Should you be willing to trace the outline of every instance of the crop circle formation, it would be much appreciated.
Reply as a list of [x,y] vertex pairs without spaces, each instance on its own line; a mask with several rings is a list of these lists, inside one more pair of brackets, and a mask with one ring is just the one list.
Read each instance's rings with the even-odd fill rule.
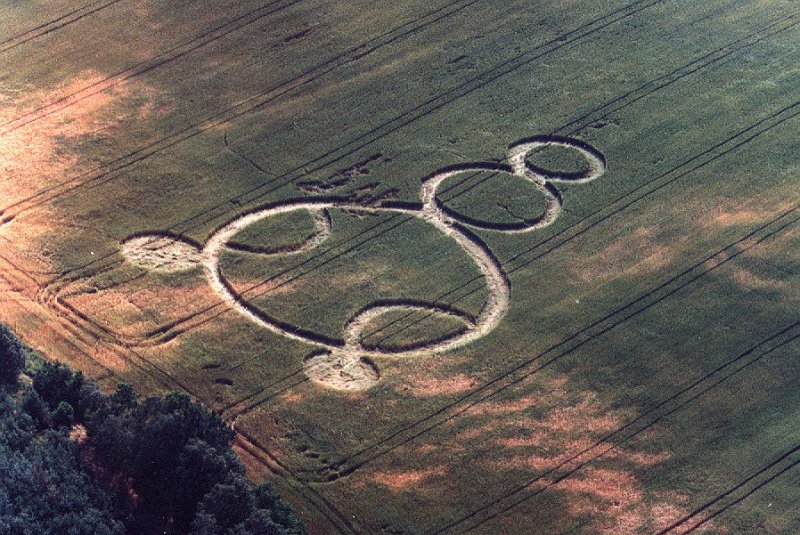
[[[128,261],[146,270],[172,272],[202,267],[212,289],[231,307],[254,323],[284,337],[311,345],[317,348],[304,362],[304,371],[313,382],[332,389],[352,391],[368,389],[380,380],[378,368],[374,361],[383,357],[413,357],[444,352],[473,342],[487,335],[500,323],[510,304],[511,288],[505,270],[487,246],[467,228],[509,233],[529,233],[550,225],[559,217],[563,204],[556,183],[584,184],[599,178],[605,172],[605,159],[599,151],[581,140],[555,136],[537,136],[517,142],[508,149],[506,165],[487,163],[460,164],[440,170],[422,180],[419,205],[413,205],[388,202],[377,206],[357,204],[347,199],[309,197],[279,202],[239,215],[214,231],[203,246],[164,232],[135,235],[122,242],[122,253]],[[241,250],[232,243],[236,235],[249,226],[275,215],[302,210],[309,212],[315,220],[315,231],[309,239],[293,247],[279,250],[258,249],[244,251],[264,255],[290,255],[312,250],[326,241],[332,230],[328,209],[353,210],[370,213],[403,213],[420,219],[456,241],[480,270],[484,278],[488,296],[479,313],[475,316],[433,303],[403,301],[377,302],[361,309],[345,323],[341,343],[277,321],[255,307],[235,291],[222,272],[219,257],[225,249]],[[545,209],[541,215],[533,219],[509,223],[488,222],[465,216],[449,208],[436,197],[441,183],[460,173],[487,170],[505,174],[532,182],[545,200]],[[412,312],[419,311],[450,315],[462,323],[464,327],[447,337],[427,342],[423,340],[405,347],[389,349],[364,346],[361,338],[366,326],[378,317],[399,310]],[[575,150],[587,163],[581,171],[568,173],[543,169],[532,164],[527,159],[531,153],[549,147],[561,147]]]

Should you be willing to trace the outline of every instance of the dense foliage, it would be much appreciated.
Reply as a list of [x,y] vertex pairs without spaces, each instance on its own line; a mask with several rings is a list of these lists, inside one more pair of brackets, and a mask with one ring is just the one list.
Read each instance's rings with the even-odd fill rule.
[[0,324],[0,385],[11,386],[16,384],[18,375],[22,370],[24,366],[24,357],[21,344],[5,325]]
[[125,533],[122,523],[115,519],[111,494],[99,486],[84,466],[79,446],[60,431],[49,429],[39,434],[30,418],[25,415],[10,396],[4,394],[0,404],[0,534],[82,534],[91,532],[99,535]]
[[4,379],[0,388],[0,534],[85,534],[159,533],[212,535],[267,535],[302,534],[303,528],[291,509],[266,485],[255,487],[244,477],[244,469],[230,447],[235,433],[216,415],[180,392],[139,400],[130,385],[120,385],[114,394],[106,395],[80,374],[59,363],[44,363],[33,375],[31,384],[16,381],[25,359],[21,345],[6,329],[0,330],[0,362]]

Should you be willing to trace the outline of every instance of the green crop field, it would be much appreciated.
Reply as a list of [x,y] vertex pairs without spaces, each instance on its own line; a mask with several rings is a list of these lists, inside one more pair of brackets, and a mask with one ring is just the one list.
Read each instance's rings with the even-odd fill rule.
[[313,534],[535,534],[800,533],[800,6],[794,0],[509,0],[355,1],[291,0],[20,0],[0,3],[0,318],[46,356],[60,359],[108,385],[125,380],[144,393],[183,389],[222,414],[238,432],[237,447],[254,479],[268,479],[297,507]]

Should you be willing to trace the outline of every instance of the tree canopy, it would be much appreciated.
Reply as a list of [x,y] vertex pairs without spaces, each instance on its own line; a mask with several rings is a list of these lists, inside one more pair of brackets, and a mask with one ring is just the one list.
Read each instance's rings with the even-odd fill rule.
[[0,386],[13,386],[17,384],[17,379],[25,364],[25,358],[23,352],[22,345],[10,330],[4,325],[0,324]]
[[45,362],[32,375],[32,384],[21,384],[17,379],[26,359],[23,347],[9,331],[0,325],[0,363],[3,375],[0,402],[0,533],[33,535],[40,534],[136,534],[299,535],[305,530],[291,508],[266,484],[255,487],[244,475],[244,467],[230,448],[235,434],[218,415],[181,392],[139,400],[131,386],[122,383],[112,395],[102,393],[95,384],[62,364]]

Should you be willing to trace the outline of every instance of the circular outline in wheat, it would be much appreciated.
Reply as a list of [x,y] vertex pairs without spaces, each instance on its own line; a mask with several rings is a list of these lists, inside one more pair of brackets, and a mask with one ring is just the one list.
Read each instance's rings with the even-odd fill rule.
[[[553,183],[587,183],[600,177],[605,172],[605,159],[599,151],[582,141],[561,136],[537,136],[514,143],[507,152],[508,165],[485,163],[462,164],[442,169],[423,179],[420,192],[421,204],[413,205],[406,203],[360,204],[340,198],[311,198],[283,201],[240,215],[217,229],[202,247],[176,236],[165,233],[138,234],[122,242],[122,252],[129,261],[146,269],[164,271],[181,271],[201,265],[212,288],[228,305],[253,322],[282,336],[318,347],[304,362],[304,372],[314,382],[337,390],[364,390],[378,382],[380,375],[372,359],[378,357],[411,357],[444,352],[470,343],[488,334],[499,324],[509,307],[511,288],[506,274],[499,261],[482,241],[464,227],[511,233],[531,232],[552,224],[561,212],[562,202],[559,192]],[[327,239],[331,230],[331,221],[327,210],[332,208],[371,213],[391,212],[411,215],[429,223],[455,240],[479,268],[486,281],[488,296],[477,317],[436,303],[404,301],[384,301],[363,307],[345,323],[343,341],[332,340],[278,321],[253,306],[237,293],[221,272],[220,257],[224,248],[264,255],[298,254],[315,248]],[[546,204],[543,214],[536,219],[510,224],[490,223],[467,217],[447,207],[437,199],[437,189],[446,180],[459,173],[470,172],[495,171],[522,178],[534,184],[545,198]],[[465,325],[462,329],[443,338],[393,349],[365,347],[361,338],[367,325],[377,317],[396,310],[425,310],[454,317]],[[296,247],[275,250],[238,247],[230,241],[247,227],[271,216],[304,209],[314,217],[315,233]],[[553,146],[574,149],[585,158],[587,165],[583,171],[571,173],[549,171],[529,163],[526,158],[534,150]]]

